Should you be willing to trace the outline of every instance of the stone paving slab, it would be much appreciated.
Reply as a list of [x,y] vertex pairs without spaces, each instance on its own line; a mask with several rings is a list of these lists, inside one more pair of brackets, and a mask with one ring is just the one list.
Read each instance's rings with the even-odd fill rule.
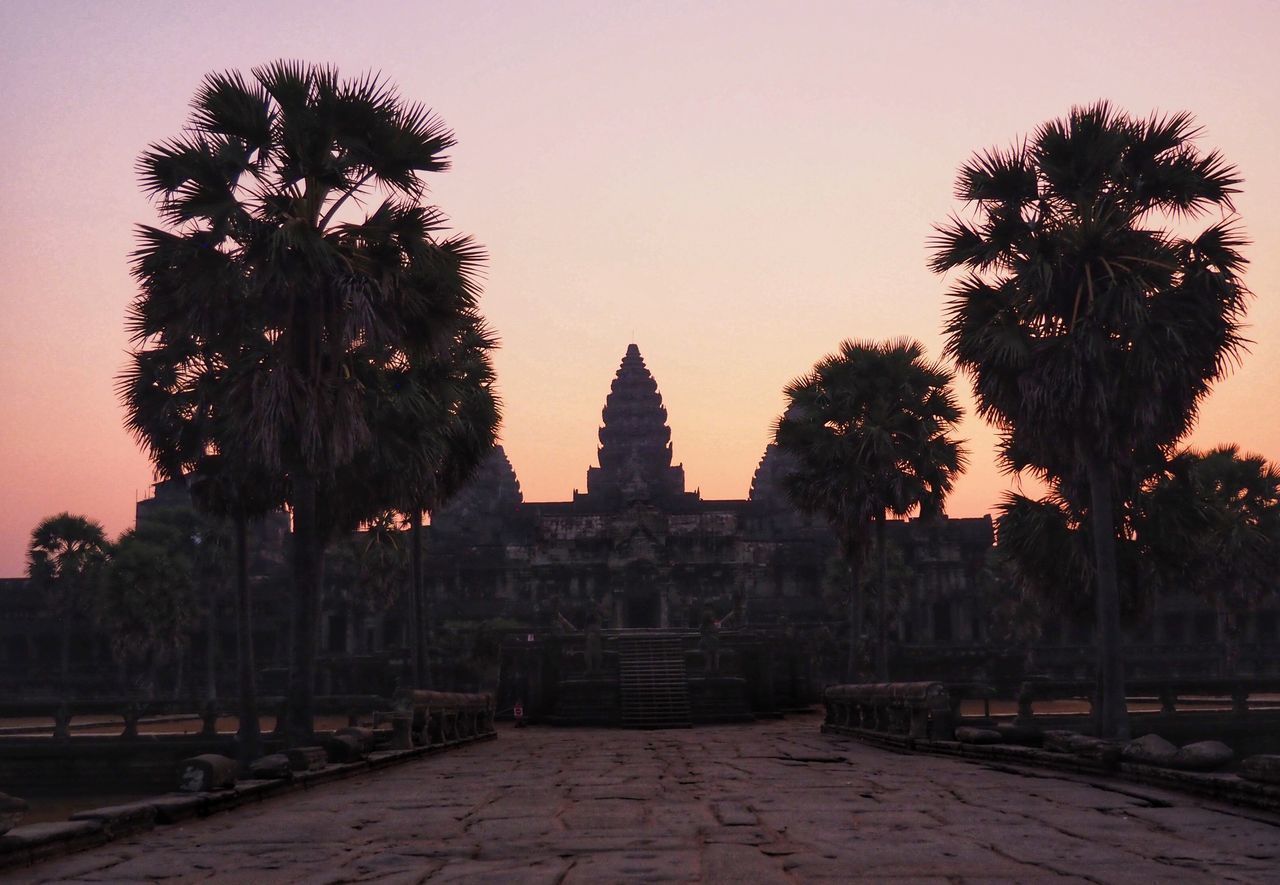
[[578,883],[688,881],[778,883],[826,880],[890,882],[1280,882],[1280,816],[1204,803],[1185,795],[1083,775],[987,767],[954,759],[900,754],[818,732],[818,717],[793,717],[783,721],[656,732],[545,728],[505,729],[500,739],[225,813],[164,827],[75,855],[0,874],[0,879],[27,882],[390,882]]

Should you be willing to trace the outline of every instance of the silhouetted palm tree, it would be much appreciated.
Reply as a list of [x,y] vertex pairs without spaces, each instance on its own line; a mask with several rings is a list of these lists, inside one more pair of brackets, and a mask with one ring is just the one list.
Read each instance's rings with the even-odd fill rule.
[[235,72],[207,75],[193,102],[193,112],[183,133],[151,147],[139,160],[140,174],[170,230],[142,227],[133,270],[143,289],[133,311],[133,334],[141,353],[167,349],[159,363],[175,369],[156,384],[175,397],[175,410],[206,410],[219,416],[219,453],[281,479],[294,521],[292,651],[287,729],[292,742],[310,739],[318,612],[329,509],[322,497],[336,488],[332,474],[375,445],[370,425],[370,393],[402,364],[446,348],[478,296],[472,275],[482,254],[467,238],[439,238],[443,217],[422,204],[425,173],[445,170],[453,136],[428,109],[404,101],[376,74],[343,81],[332,68],[277,61],[254,71],[250,80]]
[[952,435],[962,414],[950,385],[953,377],[940,364],[925,362],[923,346],[909,339],[885,343],[845,341],[837,353],[820,359],[811,372],[791,382],[785,389],[788,407],[775,426],[775,442],[793,463],[785,481],[793,502],[802,511],[821,514],[833,525],[854,575],[850,592],[850,643],[847,676],[854,679],[856,647],[856,584],[873,526],[878,549],[876,670],[879,678],[887,679],[887,577],[886,516],[939,514],[956,478],[965,465],[964,449]]
[[50,609],[58,616],[61,625],[59,662],[61,690],[65,692],[69,690],[71,632],[76,618],[83,616],[90,602],[89,595],[98,581],[110,554],[110,545],[101,524],[85,517],[64,512],[42,520],[32,531],[27,551],[27,573],[33,584],[42,589],[46,595]]
[[1238,613],[1255,608],[1262,598],[1276,589],[1276,576],[1280,571],[1280,469],[1259,455],[1242,455],[1236,445],[1223,445],[1203,453],[1189,450],[1178,453],[1144,486],[1136,507],[1135,522],[1138,541],[1151,560],[1156,579],[1164,589],[1189,589],[1214,602],[1219,611],[1226,676],[1234,669],[1238,652]]
[[134,673],[134,688],[149,698],[154,696],[162,667],[167,664],[176,665],[189,641],[191,629],[198,623],[198,603],[195,597],[193,552],[190,535],[177,527],[152,524],[122,533],[118,540],[93,609],[98,621],[107,628],[113,655],[123,668]]
[[405,529],[394,512],[388,511],[370,522],[358,540],[356,555],[363,600],[373,611],[385,611],[393,605],[403,591],[407,560],[404,542]]
[[380,444],[337,473],[343,492],[334,496],[335,504],[346,513],[338,521],[345,529],[370,519],[377,507],[391,507],[405,514],[409,529],[410,572],[413,620],[411,633],[415,683],[422,688],[430,686],[429,652],[431,607],[423,586],[422,521],[446,502],[468,481],[495,444],[501,412],[490,355],[498,341],[478,315],[469,315],[448,346],[430,358],[404,364],[371,408],[370,420]]
[[1199,132],[1187,113],[1136,120],[1101,102],[1042,125],[1030,139],[977,154],[960,169],[955,195],[972,209],[972,219],[954,217],[936,230],[932,268],[939,273],[958,268],[968,272],[950,291],[945,327],[947,351],[973,380],[980,413],[1001,430],[1014,464],[1055,479],[1090,525],[1096,563],[1101,735],[1116,737],[1127,733],[1115,550],[1116,498],[1133,494],[1133,466],[1176,444],[1193,423],[1200,400],[1239,353],[1239,329],[1247,293],[1239,275],[1245,263],[1238,250],[1243,241],[1231,219],[1221,219],[1189,238],[1160,227],[1168,218],[1191,219],[1209,211],[1230,211],[1239,176],[1218,152],[1201,153],[1193,143]]
[[[1044,496],[1036,500],[1017,493],[1007,493],[996,507],[997,544],[993,552],[993,563],[1012,598],[1009,602],[1040,612],[1042,617],[1064,618],[1074,623],[1088,623],[1090,611],[1095,611],[1096,565],[1087,521],[1053,485]],[[1122,523],[1117,540],[1117,575],[1123,612],[1131,621],[1145,614],[1149,597],[1159,589],[1144,570],[1146,560],[1133,536],[1131,511],[1127,509],[1121,515]]]
[[[193,506],[209,520],[229,520],[233,539],[238,685],[239,754],[246,762],[258,756],[260,741],[248,558],[248,524],[281,507],[285,499],[282,476],[253,461],[250,453],[235,448],[244,437],[231,428],[239,419],[225,403],[231,362],[249,353],[235,341],[241,330],[232,329],[217,338],[184,342],[175,335],[166,340],[150,340],[133,353],[116,387],[126,412],[126,425],[150,457],[160,477],[187,485]],[[145,292],[134,307],[135,314],[150,309]],[[216,630],[211,618],[209,630],[211,638]],[[192,524],[191,531],[204,528]]]

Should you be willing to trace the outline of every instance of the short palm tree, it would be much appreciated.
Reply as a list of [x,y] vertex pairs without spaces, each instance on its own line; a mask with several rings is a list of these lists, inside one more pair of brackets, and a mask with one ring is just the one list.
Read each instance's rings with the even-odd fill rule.
[[1185,436],[1210,385],[1224,374],[1241,347],[1239,329],[1248,293],[1242,281],[1241,237],[1229,216],[1188,238],[1161,226],[1173,217],[1185,222],[1208,212],[1230,212],[1240,176],[1217,152],[1201,153],[1194,144],[1199,132],[1188,113],[1137,120],[1100,101],[1042,125],[1030,139],[978,154],[960,169],[955,194],[971,209],[971,218],[954,217],[939,228],[932,244],[934,271],[965,271],[950,291],[945,326],[948,352],[973,381],[979,412],[1001,430],[1014,462],[1056,481],[1090,523],[1097,573],[1099,733],[1113,738],[1127,733],[1115,540],[1118,523],[1115,503],[1135,493],[1134,467]]
[[101,577],[102,571],[109,558],[111,546],[100,523],[84,517],[64,512],[42,520],[32,531],[27,551],[27,573],[32,582],[46,593],[50,609],[58,616],[61,627],[60,642],[60,676],[61,688],[65,693],[69,688],[71,633],[76,618],[84,616],[90,603],[90,594]]
[[[376,74],[343,81],[333,68],[283,61],[255,69],[249,79],[235,72],[208,75],[193,101],[193,112],[182,134],[148,148],[137,163],[145,189],[154,197],[167,228],[141,227],[133,272],[142,289],[130,320],[140,362],[158,353],[152,396],[170,399],[175,422],[201,413],[217,424],[216,454],[279,479],[294,521],[292,650],[286,732],[293,743],[311,739],[313,678],[323,560],[334,473],[377,445],[370,424],[370,391],[406,362],[445,348],[479,296],[473,274],[483,254],[465,237],[441,238],[442,216],[422,203],[426,174],[446,169],[453,135],[426,107],[405,101]],[[197,441],[180,449],[200,452]]]
[[876,671],[879,679],[887,678],[887,551],[885,536],[886,516],[903,517],[915,512],[928,516],[941,513],[945,499],[966,462],[963,447],[953,435],[962,414],[951,387],[952,376],[942,365],[926,361],[922,345],[909,339],[885,343],[845,341],[837,352],[820,360],[811,371],[785,387],[788,408],[775,425],[775,442],[793,466],[785,479],[792,502],[804,512],[822,514],[835,529],[853,574],[850,592],[850,643],[846,677],[853,680],[856,663],[856,585],[873,529],[878,550]]

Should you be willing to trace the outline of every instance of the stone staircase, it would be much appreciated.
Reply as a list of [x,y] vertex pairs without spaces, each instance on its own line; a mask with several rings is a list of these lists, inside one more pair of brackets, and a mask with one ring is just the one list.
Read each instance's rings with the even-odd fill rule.
[[679,637],[655,635],[623,635],[618,637],[619,670],[621,693],[621,721],[625,728],[666,728],[687,727],[691,725],[690,703],[682,642]]

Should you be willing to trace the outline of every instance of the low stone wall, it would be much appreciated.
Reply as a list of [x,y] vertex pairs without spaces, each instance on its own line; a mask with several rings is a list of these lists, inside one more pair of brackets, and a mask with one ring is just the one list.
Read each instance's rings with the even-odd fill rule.
[[[191,701],[118,698],[86,700],[38,699],[0,702],[0,718],[47,718],[51,723],[51,733],[34,725],[26,734],[0,734],[0,788],[14,794],[66,795],[82,792],[88,784],[97,792],[132,792],[170,788],[175,767],[183,759],[206,753],[237,757],[235,736],[216,731],[218,718],[237,715],[235,699],[201,704]],[[319,696],[315,702],[316,714],[345,716],[349,724],[392,706],[391,700],[374,696]],[[198,717],[203,723],[199,734],[139,734],[139,727],[150,722]],[[92,722],[96,731],[106,730],[108,720],[118,734],[74,734],[76,722]],[[283,698],[262,698],[260,712],[266,716],[283,710]],[[277,715],[277,733],[264,735],[266,747],[278,747],[282,741],[283,716]]]
[[184,759],[207,752],[236,757],[237,748],[234,736],[219,737],[142,735],[128,740],[101,736],[76,736],[66,739],[8,737],[0,739],[0,784],[11,794],[71,795],[85,790],[86,784],[101,792],[128,792],[163,791],[172,786],[175,768]]
[[[167,793],[139,802],[78,812],[67,822],[19,825],[0,835],[0,870],[91,847],[159,825],[177,823],[293,791],[368,772],[433,753],[495,738],[492,696],[451,694],[435,692],[406,692],[394,710],[374,718],[392,719],[393,729],[348,728],[325,740],[325,747],[295,750],[310,761],[304,765],[287,764],[279,777],[268,780],[240,780],[227,788],[209,792]],[[100,738],[94,765],[116,763],[134,753],[136,763],[157,776],[163,768],[165,788],[174,784],[181,762],[206,753],[234,757],[235,741],[229,737],[212,748],[199,738],[180,740],[144,737]],[[52,760],[61,751],[63,767],[67,767],[66,749],[83,739],[37,739]],[[410,747],[374,749],[401,738]],[[414,732],[409,728],[420,712],[423,726]],[[134,790],[147,788],[135,780],[128,785]],[[344,755],[348,748],[357,756],[348,762]]]
[[950,740],[929,740],[875,730],[824,723],[822,732],[850,737],[898,751],[955,757],[985,764],[996,762],[1108,777],[1170,789],[1224,802],[1280,813],[1280,784],[1263,783],[1243,778],[1231,773],[1184,771],[1110,758],[1106,754],[1084,755],[1010,743],[973,743]]

